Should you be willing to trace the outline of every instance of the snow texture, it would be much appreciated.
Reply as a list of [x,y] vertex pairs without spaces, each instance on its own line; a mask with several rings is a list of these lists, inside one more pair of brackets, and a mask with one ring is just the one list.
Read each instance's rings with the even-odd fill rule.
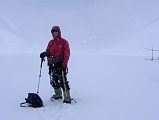
[[159,113],[158,115],[159,108],[159,98],[158,93],[159,79],[159,75],[157,71],[159,71],[159,65],[158,61],[153,61],[146,60],[142,57],[122,57],[116,56],[94,55],[72,55],[70,60],[70,64],[68,78],[70,82],[71,90],[71,96],[76,99],[77,103],[74,103],[70,105],[61,103],[63,101],[55,102],[50,100],[51,95],[53,94],[53,90],[49,83],[49,77],[46,63],[43,63],[42,74],[40,85],[40,91],[39,95],[43,100],[44,104],[44,108],[22,108],[19,106],[20,102],[23,102],[28,92],[36,92],[37,88],[38,81],[39,69],[40,60],[38,55],[16,55],[4,56],[1,59],[1,83],[0,87],[1,99],[0,119],[13,120],[21,119],[22,120],[52,120],[50,119],[59,120],[95,120],[99,119],[120,120],[159,120]]

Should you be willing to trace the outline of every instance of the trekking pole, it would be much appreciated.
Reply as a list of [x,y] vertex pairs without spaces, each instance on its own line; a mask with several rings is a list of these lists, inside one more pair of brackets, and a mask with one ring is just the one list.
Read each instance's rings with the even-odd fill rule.
[[[64,72],[62,69],[62,76],[64,87],[64,91],[68,90],[66,88],[66,84],[65,81],[66,83]],[[66,96],[68,96],[67,94]],[[67,92],[66,91],[66,93],[67,93]]]
[[[66,91],[67,90],[66,85],[65,75],[63,69],[62,72],[62,76],[64,87],[64,91]],[[73,99],[73,98],[69,98],[71,99],[72,102],[72,100],[76,103],[77,103],[76,100]],[[66,93],[67,98],[68,96],[67,91]]]
[[46,60],[43,58],[41,58],[40,71],[39,77],[38,86],[37,93],[39,93],[40,80],[41,76],[42,64],[43,60],[44,61]]

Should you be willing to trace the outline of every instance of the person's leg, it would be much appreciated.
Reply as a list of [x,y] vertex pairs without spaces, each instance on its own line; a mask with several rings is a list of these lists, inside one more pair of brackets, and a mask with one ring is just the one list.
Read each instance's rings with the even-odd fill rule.
[[52,80],[50,82],[51,85],[54,89],[55,94],[51,97],[56,100],[58,99],[62,99],[62,94],[61,87],[61,83],[59,81],[57,76],[53,75],[52,78]]
[[71,103],[71,99],[70,92],[69,82],[67,80],[66,72],[64,71],[62,75],[61,86],[62,84],[61,88],[62,87],[64,99],[63,103]]

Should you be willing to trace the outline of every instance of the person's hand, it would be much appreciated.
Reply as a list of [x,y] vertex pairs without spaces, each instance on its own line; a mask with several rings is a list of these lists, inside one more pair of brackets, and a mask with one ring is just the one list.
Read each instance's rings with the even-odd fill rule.
[[66,76],[68,72],[68,70],[67,65],[62,65],[62,71],[63,71]]
[[65,70],[67,69],[67,65],[62,65],[62,70],[66,71]]
[[41,57],[42,59],[46,56],[46,52],[42,52],[40,55],[40,59]]

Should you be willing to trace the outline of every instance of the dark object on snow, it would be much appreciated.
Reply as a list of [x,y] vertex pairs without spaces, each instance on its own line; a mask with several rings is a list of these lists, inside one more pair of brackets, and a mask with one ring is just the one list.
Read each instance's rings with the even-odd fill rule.
[[28,97],[24,99],[27,101],[19,104],[21,105],[19,106],[24,107],[31,107],[35,108],[39,107],[43,107],[43,102],[39,95],[38,96],[39,91],[40,79],[41,76],[42,62],[46,59],[42,58],[41,57],[40,71],[39,79],[38,84],[37,94],[35,93],[28,93]]
[[[39,107],[43,107],[43,102],[39,95],[35,93],[28,93],[28,97],[24,99],[27,101],[22,103],[19,105],[22,107],[31,107],[35,108]],[[26,105],[27,104],[29,105]]]

